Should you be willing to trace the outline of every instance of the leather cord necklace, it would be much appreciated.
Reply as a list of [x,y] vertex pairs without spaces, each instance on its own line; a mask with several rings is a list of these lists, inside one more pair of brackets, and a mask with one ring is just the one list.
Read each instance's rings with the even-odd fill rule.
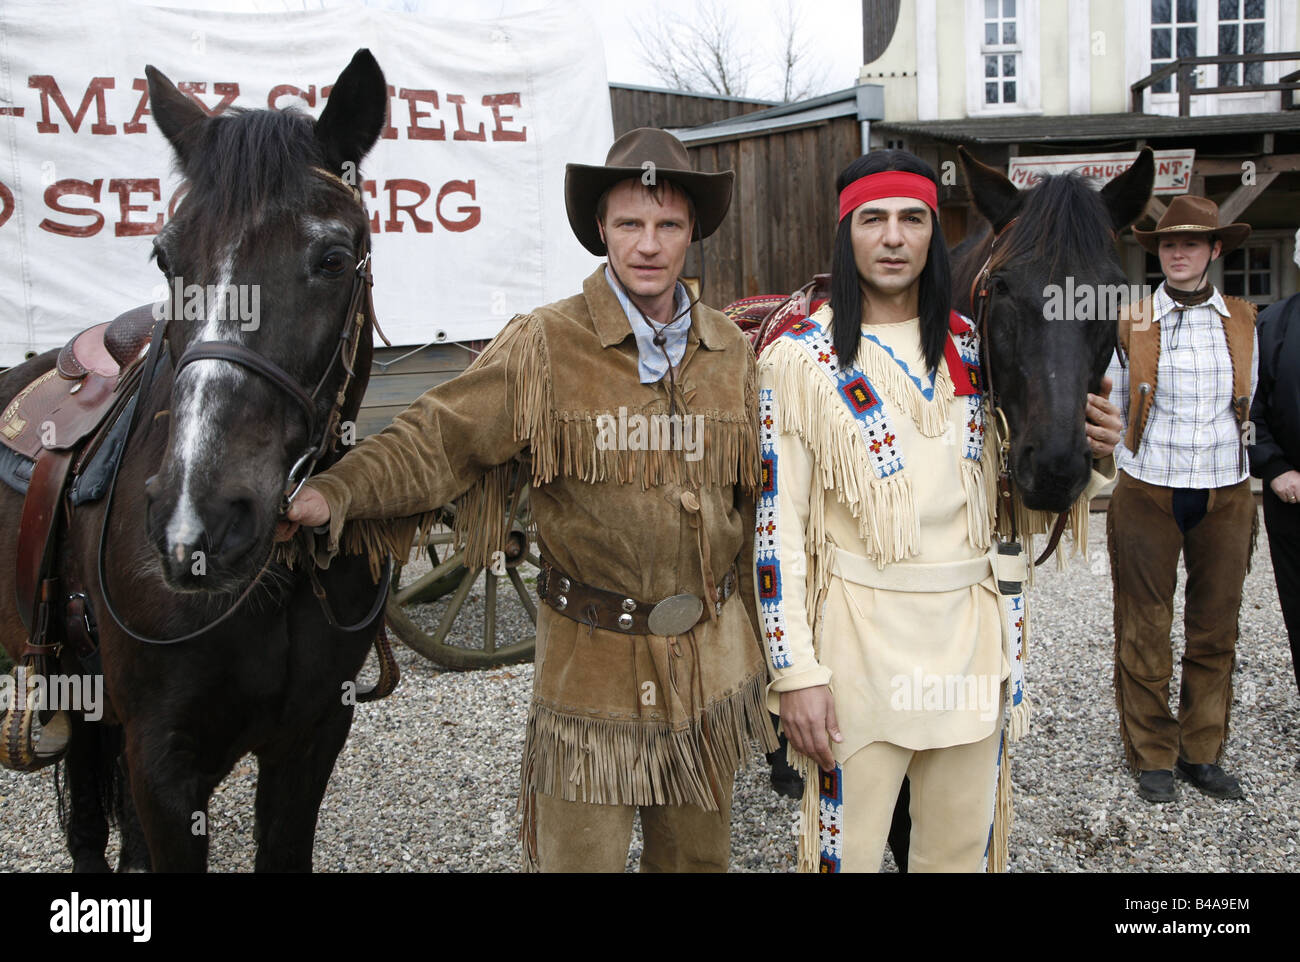
[[[652,343],[659,348],[666,362],[669,382],[669,432],[675,432],[673,417],[676,413],[677,403],[676,367],[668,354],[666,347],[667,340],[666,329],[691,311],[700,301],[699,295],[693,301],[688,297],[688,305],[658,328],[636,302],[627,286],[620,277],[611,260],[607,262],[610,271],[626,297],[636,310],[653,334]],[[703,287],[703,253],[701,248],[701,291]],[[685,410],[685,401],[683,397],[683,407]],[[679,282],[674,279],[674,285]]]

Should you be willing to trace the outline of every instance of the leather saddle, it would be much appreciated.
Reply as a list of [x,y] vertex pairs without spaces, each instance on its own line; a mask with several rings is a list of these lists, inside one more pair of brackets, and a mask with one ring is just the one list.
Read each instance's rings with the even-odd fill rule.
[[[70,488],[103,446],[133,399],[154,325],[153,305],[144,305],[79,333],[60,350],[54,367],[25,386],[0,413],[0,443],[32,465],[19,528],[16,582],[17,608],[29,636],[14,670],[16,692],[26,692],[36,679],[54,668],[59,646],[70,643],[86,667],[98,671],[97,647],[84,591],[67,600],[56,566],[59,525],[68,512]],[[68,726],[66,713],[43,710],[31,698],[15,697],[0,717],[0,765],[28,772],[57,761],[66,749]]]

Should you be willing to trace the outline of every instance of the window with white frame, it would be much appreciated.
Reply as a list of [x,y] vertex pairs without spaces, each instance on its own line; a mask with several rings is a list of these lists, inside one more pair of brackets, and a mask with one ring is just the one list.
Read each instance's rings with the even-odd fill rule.
[[[1172,60],[1197,56],[1197,0],[1150,0],[1151,13],[1150,42],[1150,68],[1152,73]],[[1176,77],[1165,77],[1150,88],[1153,93],[1170,93],[1176,91]]]
[[[1218,0],[1218,54],[1223,55],[1228,54],[1261,53],[1265,51],[1265,0]],[[1218,86],[1238,86],[1242,84],[1243,66],[1246,85],[1264,83],[1264,63],[1250,63],[1246,64],[1218,64]]]
[[984,0],[983,33],[981,47],[984,90],[983,101],[986,105],[1013,104],[1018,102],[1019,67],[1022,50],[1017,21],[1017,0]]

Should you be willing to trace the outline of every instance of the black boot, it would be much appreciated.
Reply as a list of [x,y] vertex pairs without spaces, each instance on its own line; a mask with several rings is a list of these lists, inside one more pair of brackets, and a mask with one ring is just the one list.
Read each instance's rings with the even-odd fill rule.
[[1244,795],[1238,780],[1225,772],[1217,764],[1193,764],[1178,758],[1176,766],[1179,776],[1190,782],[1203,793],[1219,799],[1242,799]]
[[1177,797],[1174,785],[1173,771],[1169,770],[1145,770],[1140,772],[1138,784],[1138,795],[1149,802],[1165,802],[1174,801]]

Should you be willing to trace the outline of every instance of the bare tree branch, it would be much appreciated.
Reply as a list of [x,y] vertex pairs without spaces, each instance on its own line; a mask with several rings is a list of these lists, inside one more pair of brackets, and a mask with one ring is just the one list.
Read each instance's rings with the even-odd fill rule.
[[782,86],[780,99],[787,103],[804,99],[822,90],[826,82],[827,68],[825,64],[816,66],[815,51],[810,42],[800,37],[802,21],[793,0],[785,0],[784,8],[780,11],[778,23],[782,40],[781,56]]
[[717,0],[705,0],[696,9],[696,17],[692,22],[669,21],[661,9],[656,9],[654,18],[643,18],[632,26],[637,35],[640,59],[667,85],[675,89],[715,93],[738,97],[745,96],[752,67],[751,44],[739,29],[730,11]]

